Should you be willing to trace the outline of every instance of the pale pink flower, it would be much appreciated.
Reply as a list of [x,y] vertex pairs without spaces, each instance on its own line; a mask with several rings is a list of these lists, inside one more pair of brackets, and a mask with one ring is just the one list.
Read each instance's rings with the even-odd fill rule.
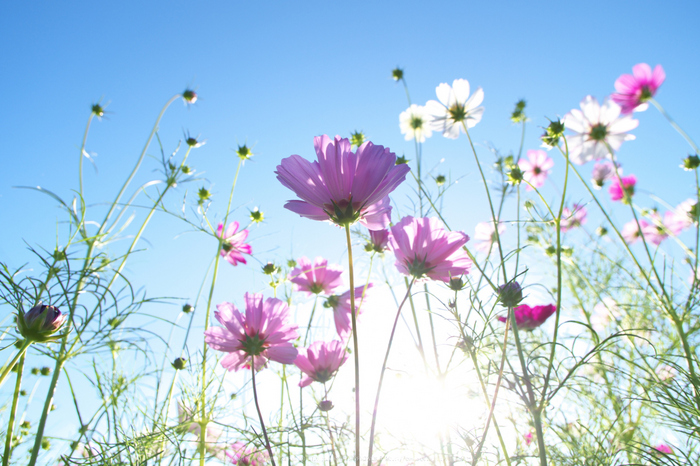
[[[662,221],[661,217],[657,212],[653,212],[648,216],[652,223],[644,225],[642,228],[642,233],[646,241],[658,246],[664,240],[669,236],[667,228],[665,226],[665,221]],[[669,212],[667,212],[666,221],[668,221],[668,216]]]
[[590,161],[605,158],[611,158],[611,151],[617,151],[624,141],[633,140],[636,136],[626,133],[637,127],[638,121],[629,116],[620,116],[620,108],[616,103],[606,99],[601,106],[595,98],[589,95],[584,98],[580,104],[581,109],[572,109],[562,120],[566,128],[575,134],[566,137],[571,161],[577,164],[583,164]]
[[644,220],[639,219],[639,225],[634,219],[624,225],[621,234],[625,240],[628,244],[632,244],[641,238],[642,234],[641,230],[649,226],[649,223]]
[[617,302],[612,297],[604,297],[601,302],[595,305],[590,317],[591,325],[596,332],[600,332],[604,330],[611,321],[612,318],[616,319],[622,316]]
[[647,101],[653,97],[665,79],[665,73],[661,65],[657,65],[652,72],[651,67],[645,63],[641,63],[633,66],[633,74],[623,74],[616,80],[615,85],[616,92],[611,95],[612,100],[619,104],[623,114],[629,114],[635,111],[645,111],[648,107]]
[[329,220],[341,226],[349,225],[359,221],[371,230],[384,228],[389,224],[391,207],[388,195],[404,180],[410,168],[405,164],[395,165],[396,156],[387,148],[372,143],[368,141],[359,146],[356,152],[352,152],[349,140],[336,136],[334,140],[325,135],[313,138],[318,160],[311,163],[298,155],[293,155],[282,160],[276,171],[277,179],[286,187],[292,190],[302,200],[291,200],[286,203],[284,207],[301,216],[320,221]]
[[675,454],[673,450],[669,445],[665,444],[660,444],[656,446],[655,445],[654,449],[661,453],[671,455]]
[[305,375],[299,384],[301,388],[309,385],[314,381],[322,383],[328,382],[335,374],[343,363],[347,360],[348,356],[343,343],[337,340],[333,340],[329,342],[318,341],[311,344],[306,351],[305,355],[303,351],[299,353],[294,363]]
[[[351,318],[351,306],[350,289],[341,295],[333,295],[328,298],[324,304],[324,306],[333,310],[335,326],[338,334],[344,342],[349,335],[352,329]],[[367,291],[373,287],[373,283],[368,283],[367,286],[360,286],[356,287],[354,292],[356,312],[357,318],[364,311],[362,306],[367,297]]]
[[695,223],[694,214],[695,208],[697,201],[693,199],[687,199],[678,205],[673,211],[667,212],[664,216],[664,223],[669,230],[671,232],[675,235],[680,234],[685,229],[690,227]]
[[574,203],[573,206],[573,211],[566,206],[562,211],[562,216],[560,226],[562,232],[566,232],[572,229],[580,226],[586,223],[587,217],[587,211],[584,206]]
[[533,439],[533,433],[531,432],[529,432],[525,434],[524,433],[523,438],[524,440],[527,446],[528,446],[532,443]]
[[[199,412],[198,410],[186,407],[178,402],[178,421],[183,429],[199,438],[201,434],[201,426],[197,419]],[[206,448],[209,452],[218,456],[223,451],[223,447],[216,443],[223,433],[221,426],[213,422],[208,422],[206,429]]]
[[325,294],[331,294],[337,287],[342,285],[342,281],[341,276],[344,270],[339,266],[327,266],[327,260],[320,257],[315,258],[313,265],[307,257],[300,257],[297,262],[297,266],[290,272],[289,281],[296,285],[296,291],[304,291],[308,295],[324,293]]
[[675,378],[678,373],[676,368],[667,364],[662,364],[657,367],[655,371],[660,381],[665,382],[669,381]]
[[[614,176],[609,190],[612,201],[621,201],[625,202],[625,192],[630,198],[634,196],[636,182],[637,180],[635,175],[630,175],[630,176],[619,178]],[[620,181],[622,181],[622,185],[621,187]]]
[[229,353],[221,361],[222,366],[231,371],[237,371],[245,367],[250,369],[251,363],[250,359],[254,357],[256,370],[263,368],[269,359],[284,364],[292,364],[298,353],[292,342],[298,337],[297,326],[288,323],[290,310],[285,302],[275,298],[269,298],[263,301],[263,295],[246,293],[244,297],[246,304],[245,314],[241,314],[232,303],[225,302],[218,305],[214,316],[224,327],[211,327],[204,332],[206,343],[213,349]]
[[370,230],[369,232],[370,240],[366,247],[367,252],[372,251],[381,253],[385,251],[388,247],[389,238],[390,234],[388,230],[383,229],[381,230]]
[[533,187],[538,188],[544,185],[546,179],[554,163],[552,159],[548,157],[546,152],[542,150],[528,150],[526,154],[529,160],[523,159],[519,160],[518,165],[523,172],[523,179],[529,183],[526,187],[527,190],[532,191]]
[[[251,255],[252,249],[250,245],[244,243],[248,236],[248,230],[237,231],[239,227],[239,223],[235,221],[228,225],[223,236],[222,248],[220,252],[221,256],[225,258],[231,265],[235,266],[239,263],[247,263],[242,253]],[[216,236],[222,239],[223,224],[220,223],[217,229]]]
[[468,128],[475,126],[482,118],[484,108],[479,106],[482,102],[484,97],[483,90],[479,87],[470,98],[470,86],[468,81],[464,79],[455,79],[451,87],[448,83],[441,83],[435,90],[439,101],[431,100],[426,103],[426,112],[432,116],[431,128],[435,131],[441,131],[446,138],[457,139],[461,131],[464,132],[463,123]]
[[426,108],[415,104],[412,104],[407,110],[401,113],[399,117],[400,123],[400,130],[402,134],[405,134],[405,140],[410,140],[414,139],[419,143],[424,142],[426,138],[431,137],[432,133],[431,124],[432,120],[432,116],[427,113]]
[[474,240],[479,241],[475,246],[476,249],[482,252],[488,253],[491,249],[493,245],[497,240],[506,230],[506,225],[502,222],[496,222],[498,226],[498,238],[496,234],[496,228],[493,220],[485,222],[481,222],[476,225],[475,229]]
[[[614,177],[615,177],[615,170],[612,161],[596,162],[592,171],[591,179],[594,189],[601,189],[606,182]],[[618,173],[622,176],[623,171],[618,164]]]
[[466,253],[462,248],[469,238],[465,233],[456,231],[450,232],[443,229],[440,222],[437,218],[421,218],[405,217],[391,228],[390,246],[396,257],[395,264],[400,273],[411,275],[418,279],[426,277],[438,281],[449,282],[452,277],[458,277],[469,272],[471,261]]
[[249,447],[244,443],[239,441],[232,444],[229,450],[227,450],[226,454],[231,461],[231,463],[240,466],[263,466],[269,462],[269,453],[264,450],[259,450]]
[[[556,306],[552,304],[548,305],[535,306],[531,307],[528,305],[523,304],[513,308],[513,310],[518,329],[527,330],[531,330],[542,325],[548,318],[556,312]],[[502,316],[498,316],[498,320],[505,323],[508,317]]]

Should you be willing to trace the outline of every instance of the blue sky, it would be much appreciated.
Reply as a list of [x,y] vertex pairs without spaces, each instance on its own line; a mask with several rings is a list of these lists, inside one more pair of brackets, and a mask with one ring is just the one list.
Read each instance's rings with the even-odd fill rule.
[[[657,98],[690,134],[698,136],[700,115],[696,110],[700,41],[697,31],[699,2],[597,1],[580,2],[542,1],[514,2],[132,2],[16,2],[5,6],[0,22],[0,88],[4,91],[0,122],[4,136],[0,177],[0,207],[5,227],[0,230],[0,259],[16,267],[30,260],[25,244],[50,248],[63,242],[62,216],[48,197],[12,187],[41,185],[70,200],[77,185],[78,149],[92,103],[107,104],[107,116],[92,126],[86,149],[95,156],[98,173],[85,161],[85,189],[89,203],[100,213],[100,203],[111,201],[132,166],[162,105],[172,96],[191,86],[201,97],[194,107],[175,102],[162,121],[160,135],[167,153],[175,149],[185,130],[208,141],[191,155],[189,162],[205,179],[178,188],[169,205],[176,208],[185,194],[206,186],[216,195],[210,213],[215,222],[222,217],[237,161],[234,151],[239,144],[251,145],[256,156],[246,164],[239,180],[232,219],[246,222],[247,210],[259,205],[268,220],[250,233],[255,255],[250,269],[224,267],[218,300],[240,300],[243,292],[263,290],[264,280],[256,267],[270,260],[321,255],[341,264],[345,257],[342,231],[303,219],[281,208],[293,195],[276,181],[273,171],[281,159],[295,153],[312,159],[314,135],[346,135],[360,129],[373,141],[413,160],[413,143],[404,140],[398,129],[398,114],[408,106],[403,89],[389,78],[393,67],[404,67],[414,104],[435,98],[435,86],[461,77],[484,89],[484,118],[471,132],[486,168],[491,164],[490,144],[506,154],[517,149],[521,131],[508,120],[515,102],[524,97],[531,122],[527,130],[525,149],[539,148],[538,137],[548,118],[564,115],[589,93],[601,100],[612,92],[614,80],[640,62],[663,65],[668,76]],[[150,251],[132,261],[127,271],[153,295],[195,297],[211,255],[212,242],[199,235],[183,235],[188,226],[172,218],[160,217],[146,236]],[[677,167],[690,149],[654,109],[638,115],[637,140],[625,143],[619,154],[626,172],[637,174],[641,194],[652,191],[673,206],[693,194],[693,176]],[[484,193],[465,137],[453,142],[435,134],[423,147],[427,168],[444,159],[437,172],[460,180],[447,197],[444,211],[452,226],[472,234],[476,223],[489,219]],[[148,159],[132,188],[158,176],[156,160]],[[564,165],[555,156],[554,180],[561,187]],[[394,201],[406,211],[408,187],[395,194]],[[586,199],[583,189],[573,188],[570,200]],[[653,198],[639,198],[645,206],[659,205]],[[594,231],[598,216],[592,214],[587,227]],[[147,153],[159,155],[155,144]],[[556,190],[544,191],[553,200]]]

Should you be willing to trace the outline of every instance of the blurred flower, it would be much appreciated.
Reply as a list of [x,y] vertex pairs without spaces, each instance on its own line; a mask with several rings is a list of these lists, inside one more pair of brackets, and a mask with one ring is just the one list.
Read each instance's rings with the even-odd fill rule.
[[[635,191],[636,177],[634,174],[629,176],[620,178],[616,177],[613,178],[609,191],[612,201],[621,201],[624,203],[628,203]],[[622,181],[622,186],[620,185],[620,181]]]
[[365,249],[369,252],[374,251],[379,253],[383,253],[388,248],[389,236],[390,234],[388,230],[384,229],[380,230],[370,230],[369,232],[370,240],[367,244]]
[[656,446],[655,445],[654,449],[664,454],[673,455],[674,453],[673,449],[668,445],[666,444],[660,444]]
[[652,72],[651,67],[645,63],[641,63],[633,66],[633,74],[624,74],[619,77],[614,84],[617,92],[611,95],[612,100],[621,106],[621,110],[623,114],[629,114],[635,111],[645,111],[648,107],[647,101],[653,97],[665,79],[665,73],[661,65],[657,65]]
[[236,151],[237,156],[242,160],[247,160],[249,159],[254,155],[249,147],[245,144],[241,146],[239,145],[237,150]]
[[691,171],[699,167],[700,165],[700,158],[696,155],[689,155],[689,156],[684,159],[683,160],[683,164],[679,166],[687,171]]
[[[475,229],[474,240],[481,241],[474,246],[479,251],[488,253],[492,246],[497,241],[496,228],[493,221],[488,221],[479,223],[476,225]],[[501,222],[497,222],[498,228],[498,236],[502,235],[506,229],[505,223]]]
[[399,81],[403,79],[404,71],[404,70],[398,67],[396,67],[396,68],[392,70],[392,77],[395,81]]
[[246,304],[245,314],[241,314],[232,303],[225,302],[217,305],[216,318],[224,327],[211,327],[204,332],[206,343],[213,349],[229,353],[221,361],[222,366],[230,371],[237,371],[244,367],[250,368],[250,358],[254,357],[256,370],[259,370],[266,365],[268,359],[285,364],[292,364],[298,353],[292,343],[297,337],[297,325],[289,324],[289,309],[286,303],[276,298],[269,298],[263,301],[263,295],[246,293],[244,297]]
[[253,210],[249,211],[250,215],[249,216],[250,220],[254,223],[261,223],[264,219],[264,214],[257,208],[259,207],[255,207]]
[[635,220],[631,220],[631,221],[625,224],[621,232],[621,234],[625,240],[628,244],[632,244],[636,242],[641,236],[641,232],[640,227],[643,229],[649,225],[645,220],[639,220],[639,225]]
[[617,302],[612,298],[606,295],[601,302],[595,305],[591,314],[590,319],[591,325],[596,332],[602,332],[610,322],[612,318],[616,319],[622,316]]
[[334,406],[331,400],[326,399],[319,402],[318,405],[319,410],[323,411],[324,412],[330,411]]
[[[252,247],[248,244],[244,244],[249,232],[245,229],[237,233],[239,226],[238,221],[231,222],[223,235],[223,241],[220,253],[231,265],[235,266],[239,263],[247,264],[243,254],[252,254]],[[217,229],[216,236],[222,239],[223,223],[220,223]]]
[[[531,330],[541,325],[552,315],[556,312],[556,306],[552,304],[548,305],[537,306],[531,307],[527,305],[521,305],[514,308],[513,310],[518,328],[526,330]],[[498,320],[502,322],[506,322],[507,317],[499,316]]]
[[300,257],[297,262],[298,266],[291,271],[288,278],[295,286],[295,291],[304,291],[308,295],[324,293],[325,294],[331,294],[335,288],[342,285],[342,281],[341,276],[344,270],[339,266],[327,266],[327,260],[320,257],[315,258],[313,265],[307,257]]
[[413,276],[417,279],[426,278],[447,282],[452,278],[468,273],[471,266],[471,261],[462,247],[469,239],[468,235],[457,231],[450,232],[443,229],[438,218],[414,218],[409,216],[402,219],[395,225],[391,227],[392,234],[389,241],[390,247],[394,252],[396,259],[395,264],[400,273]]
[[669,230],[671,232],[675,235],[680,234],[684,229],[688,228],[694,224],[697,218],[697,201],[693,199],[687,199],[678,205],[673,211],[667,212],[664,216],[664,223]]
[[669,220],[668,216],[669,212],[666,213],[665,219],[663,222],[659,213],[654,211],[649,216],[652,223],[644,225],[642,228],[642,233],[647,241],[657,246],[668,237],[669,233],[665,225]]
[[286,187],[295,192],[302,200],[291,200],[286,203],[284,207],[301,216],[320,221],[329,220],[341,226],[350,225],[359,221],[371,230],[384,228],[389,224],[391,207],[388,195],[402,182],[410,169],[407,165],[395,165],[396,157],[389,149],[367,141],[359,147],[356,153],[352,152],[349,139],[342,139],[337,135],[334,141],[325,135],[314,139],[314,145],[319,160],[312,163],[297,155],[293,155],[282,160],[281,164],[277,166],[277,179]]
[[678,372],[674,367],[667,364],[662,364],[657,367],[655,371],[660,381],[665,382],[674,379]]
[[521,159],[518,163],[519,166],[524,173],[524,180],[530,184],[526,186],[526,190],[533,191],[533,186],[536,188],[543,186],[549,172],[554,165],[554,163],[552,159],[548,157],[546,152],[542,150],[528,150],[527,153],[528,160]]
[[405,134],[405,140],[410,140],[414,139],[419,143],[424,142],[426,138],[431,137],[432,133],[431,125],[432,119],[431,115],[426,112],[426,107],[412,104],[408,109],[401,113],[399,117],[401,134]]
[[306,355],[301,351],[293,363],[305,374],[298,386],[303,387],[310,385],[314,381],[324,383],[329,381],[335,374],[343,363],[347,360],[348,356],[343,343],[337,340],[333,340],[329,342],[318,341],[311,344],[306,351]]
[[[341,340],[346,341],[352,329],[351,320],[351,308],[350,289],[341,295],[332,295],[324,302],[324,307],[331,308],[333,311],[336,330]],[[367,291],[373,287],[373,283],[368,283],[365,290],[365,286],[359,286],[355,288],[354,293],[356,312],[357,317],[362,313],[364,301],[367,299]]]
[[548,149],[558,146],[560,140],[563,135],[565,129],[565,125],[558,118],[556,121],[551,121],[547,128],[545,129],[545,133],[540,137],[543,142],[542,146]]
[[524,122],[528,120],[525,114],[524,110],[526,106],[526,101],[522,99],[517,102],[514,110],[511,116],[511,122],[516,123]]
[[56,307],[43,304],[41,302],[25,313],[20,311],[17,315],[17,325],[19,333],[27,340],[35,342],[47,342],[54,341],[63,337],[65,335],[55,335],[65,323],[67,316],[62,314],[60,310]]
[[[594,189],[601,189],[605,182],[615,177],[615,170],[612,161],[605,161],[603,162],[596,162],[593,168],[592,172],[591,179]],[[618,167],[618,172],[621,177],[622,174],[622,168]]]
[[192,90],[188,89],[183,92],[182,97],[183,99],[186,104],[193,104],[197,102],[198,96],[196,92]]
[[566,232],[572,229],[580,226],[586,223],[587,217],[587,211],[584,206],[574,203],[573,206],[573,211],[566,206],[562,211],[562,216],[560,226],[562,232]]
[[186,367],[187,360],[183,358],[180,357],[175,359],[172,363],[173,368],[177,370],[184,370]]
[[513,307],[517,306],[519,302],[523,299],[522,289],[520,285],[517,281],[512,281],[498,287],[497,294],[497,299],[503,306],[508,307]]
[[[194,434],[198,439],[201,434],[201,425],[196,416],[200,413],[197,409],[185,407],[182,403],[178,403],[178,420],[180,424],[180,428],[187,432]],[[205,443],[207,451],[215,454],[221,452],[222,448],[216,444],[223,432],[222,428],[217,424],[213,422],[208,422],[206,428],[206,443]]]
[[470,98],[470,86],[468,81],[463,79],[455,79],[452,86],[446,83],[441,84],[435,89],[439,101],[431,100],[426,103],[426,112],[432,116],[431,129],[435,131],[442,131],[444,137],[457,140],[460,130],[464,133],[463,123],[468,128],[475,126],[482,118],[484,108],[478,106],[482,103],[484,96],[483,90],[479,87]]
[[268,463],[269,459],[269,454],[267,451],[248,448],[246,444],[242,442],[234,442],[227,451],[226,454],[233,464],[240,466],[262,466]]
[[527,432],[523,437],[526,444],[528,446],[532,443],[533,439],[533,435],[532,432]]
[[581,110],[572,109],[562,120],[567,129],[571,130],[574,134],[566,137],[571,161],[577,164],[583,164],[595,159],[611,158],[611,151],[617,151],[624,141],[633,140],[636,136],[626,133],[637,127],[638,121],[629,116],[620,117],[620,107],[615,103],[606,99],[601,107],[595,98],[589,95],[584,98],[580,104]]

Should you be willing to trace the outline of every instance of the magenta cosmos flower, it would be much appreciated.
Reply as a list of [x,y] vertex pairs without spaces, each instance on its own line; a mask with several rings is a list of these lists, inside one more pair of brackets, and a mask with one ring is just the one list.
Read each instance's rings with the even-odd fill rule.
[[299,265],[291,271],[289,276],[289,280],[296,285],[296,291],[306,291],[307,295],[324,293],[325,294],[331,294],[338,286],[342,285],[342,281],[341,277],[343,270],[340,266],[327,266],[327,260],[320,257],[315,258],[313,265],[307,257],[300,257],[297,263]]
[[[252,249],[250,245],[244,243],[248,236],[248,230],[237,231],[239,227],[239,223],[236,221],[230,223],[223,235],[223,243],[220,253],[231,265],[235,266],[239,263],[247,263],[242,253],[251,255]],[[222,238],[223,223],[219,223],[216,233],[217,237]]]
[[[636,182],[636,177],[634,174],[629,176],[620,178],[616,177],[613,178],[612,183],[609,189],[612,201],[621,201],[625,202],[625,193],[630,198],[634,195]],[[620,181],[623,181],[621,186]]]
[[245,443],[239,441],[232,444],[230,448],[226,453],[227,457],[230,459],[231,463],[240,466],[263,466],[267,464],[269,459],[269,455],[267,451],[253,449],[248,447]]
[[244,296],[246,307],[245,314],[241,314],[233,304],[226,302],[217,305],[216,318],[224,327],[212,327],[204,332],[206,342],[212,349],[230,353],[221,360],[221,365],[231,371],[237,371],[244,367],[251,368],[250,358],[255,357],[255,370],[259,370],[267,364],[268,359],[285,364],[293,364],[298,352],[291,342],[298,337],[297,326],[288,324],[289,309],[286,303],[276,298],[269,298],[263,301],[263,295],[247,293]]
[[495,222],[498,226],[498,238],[496,234],[496,227],[493,221],[488,221],[486,222],[481,222],[476,225],[475,229],[474,240],[479,241],[475,246],[476,249],[482,252],[488,253],[491,249],[493,245],[501,235],[503,235],[506,229],[506,225],[502,222]]
[[468,235],[458,231],[450,232],[443,229],[438,218],[421,218],[405,217],[391,228],[390,246],[396,257],[396,267],[401,273],[413,276],[417,279],[428,278],[445,282],[449,282],[452,277],[458,277],[469,272],[471,265],[471,261],[466,253],[462,248],[469,239]]
[[633,67],[633,74],[623,74],[616,80],[615,85],[616,92],[611,95],[612,100],[621,106],[621,110],[623,114],[629,114],[635,111],[645,111],[648,107],[647,101],[653,97],[665,79],[665,73],[661,65],[657,65],[652,72],[650,65],[641,62]]
[[312,343],[306,351],[306,354],[300,353],[293,363],[305,374],[299,385],[301,388],[309,385],[314,381],[322,383],[328,382],[335,374],[348,357],[345,346],[341,341],[334,340],[329,342],[325,342],[319,341]]
[[[350,334],[352,328],[351,323],[351,310],[350,289],[341,295],[333,295],[329,297],[324,304],[324,306],[333,310],[335,326],[338,334],[341,339],[345,342]],[[359,286],[355,288],[354,293],[355,302],[358,318],[363,309],[363,304],[367,297],[367,291],[373,287],[373,283],[368,283],[367,286]]]
[[611,158],[611,151],[618,151],[624,141],[633,140],[636,136],[626,133],[637,127],[639,122],[630,116],[624,116],[620,117],[621,109],[616,103],[606,99],[601,106],[594,97],[588,95],[580,103],[580,109],[572,109],[562,120],[566,128],[575,134],[566,136],[571,161],[577,164],[583,164],[595,159]]
[[656,446],[655,445],[654,449],[661,453],[671,455],[675,454],[674,453],[673,449],[668,445],[664,444],[660,444]]
[[587,211],[584,206],[575,203],[573,206],[573,210],[566,207],[562,210],[562,216],[560,226],[562,232],[566,232],[574,228],[579,227],[585,223],[587,219]]
[[375,251],[373,252],[383,253],[388,247],[389,238],[390,234],[388,230],[384,229],[380,230],[370,230],[369,233],[370,241],[366,244],[365,248],[368,252]]
[[342,139],[337,135],[334,141],[325,135],[313,138],[318,161],[310,162],[296,154],[282,160],[276,171],[277,179],[286,187],[292,190],[302,200],[291,200],[286,203],[284,207],[302,216],[318,221],[329,220],[341,226],[353,224],[358,220],[371,230],[384,228],[389,224],[391,207],[388,195],[404,180],[410,168],[405,164],[395,165],[396,157],[388,148],[367,142],[359,146],[356,153],[351,151],[351,145],[348,139]]
[[528,150],[527,153],[528,160],[522,159],[518,162],[518,165],[523,172],[523,179],[529,183],[526,187],[527,190],[532,191],[533,187],[538,188],[544,185],[546,179],[554,163],[552,159],[548,157],[546,152],[542,150]]
[[[516,322],[519,329],[531,330],[540,326],[552,315],[556,312],[556,307],[554,304],[529,307],[529,305],[521,305],[513,308]],[[507,317],[499,316],[498,320],[502,322],[506,322]]]

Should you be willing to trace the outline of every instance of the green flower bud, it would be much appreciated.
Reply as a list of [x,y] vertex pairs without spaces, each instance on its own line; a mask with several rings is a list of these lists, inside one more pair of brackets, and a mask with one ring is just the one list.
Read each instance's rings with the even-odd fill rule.
[[186,314],[188,314],[194,311],[194,307],[190,304],[184,304],[182,308],[182,312]]
[[180,357],[175,359],[172,363],[173,368],[177,370],[181,370],[185,369],[187,361],[186,359]]
[[253,223],[260,223],[264,220],[264,216],[263,212],[259,211],[257,207],[255,207],[252,211],[248,211],[250,212],[250,218]]
[[527,121],[527,118],[524,112],[526,105],[526,100],[521,100],[516,103],[515,108],[511,116],[511,120],[516,123]]
[[51,368],[45,366],[40,369],[41,376],[47,376],[51,374]]
[[245,144],[237,148],[236,153],[240,159],[245,160],[246,160],[250,159],[253,155],[252,151]]
[[498,301],[505,307],[511,308],[517,306],[523,298],[522,289],[517,281],[512,281],[508,283],[503,285],[498,288]]
[[263,273],[267,275],[272,275],[279,272],[279,267],[274,264],[275,263],[269,262],[267,264],[262,267]]
[[683,159],[683,163],[680,167],[687,171],[691,171],[699,167],[700,165],[700,158],[696,155],[689,155],[687,158]]
[[395,164],[396,165],[407,164],[409,160],[406,159],[405,156],[399,156],[401,157],[397,157]]
[[398,67],[396,67],[396,68],[392,70],[392,78],[396,81],[398,81],[403,80],[404,72],[404,70]]
[[182,97],[186,104],[193,104],[197,102],[198,96],[196,92],[192,90],[188,89],[182,93]]
[[363,144],[366,140],[366,138],[363,132],[361,131],[356,131],[352,133],[351,134],[350,139],[352,147],[353,146],[358,147]]
[[441,186],[445,184],[446,180],[446,177],[443,175],[438,175],[435,179],[437,186]]

